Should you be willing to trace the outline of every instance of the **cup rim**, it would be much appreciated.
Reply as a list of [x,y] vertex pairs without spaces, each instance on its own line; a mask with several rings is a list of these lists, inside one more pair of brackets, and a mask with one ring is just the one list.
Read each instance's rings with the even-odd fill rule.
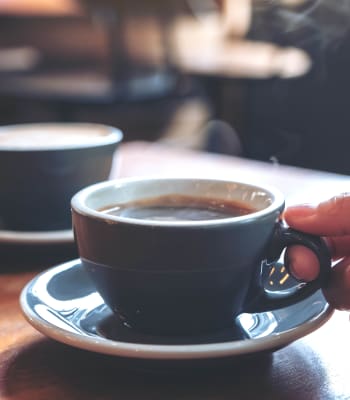
[[29,123],[5,125],[0,127],[0,135],[12,131],[19,129],[38,128],[38,129],[53,128],[61,129],[60,128],[84,129],[88,127],[91,128],[103,129],[106,131],[106,135],[101,135],[98,140],[89,142],[84,142],[69,144],[60,144],[53,146],[32,146],[28,147],[10,146],[0,146],[0,152],[18,152],[22,153],[37,152],[45,152],[67,150],[75,150],[79,149],[100,147],[108,145],[117,144],[121,142],[123,138],[123,134],[121,130],[112,126],[98,123],[72,122],[40,122],[38,123]]
[[[109,224],[117,224],[122,223],[132,225],[152,226],[173,228],[180,227],[190,227],[219,226],[241,223],[246,223],[268,215],[284,208],[285,202],[283,194],[276,188],[271,186],[245,182],[236,180],[188,177],[184,178],[164,177],[128,177],[96,183],[85,188],[76,193],[71,200],[71,204],[72,210],[81,215],[104,221]],[[161,221],[132,218],[107,214],[87,206],[86,201],[92,193],[111,187],[121,187],[127,183],[152,181],[189,181],[214,182],[236,184],[258,189],[264,191],[270,195],[272,199],[271,204],[265,208],[245,215],[219,219],[191,221]]]

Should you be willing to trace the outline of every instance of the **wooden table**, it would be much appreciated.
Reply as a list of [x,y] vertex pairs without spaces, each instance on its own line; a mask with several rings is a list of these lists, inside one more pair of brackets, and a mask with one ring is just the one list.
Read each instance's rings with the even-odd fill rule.
[[[0,400],[28,399],[160,399],[288,399],[292,400],[307,399],[319,400],[350,399],[349,361],[350,357],[350,325],[348,313],[336,312],[328,322],[315,332],[272,354],[238,361],[224,367],[198,371],[194,369],[182,370],[170,373],[160,370],[151,372],[141,369],[134,370],[118,358],[92,353],[67,346],[47,338],[33,329],[23,318],[18,303],[18,296],[24,284],[39,271],[55,264],[58,256],[62,259],[71,258],[74,254],[63,247],[44,262],[35,263],[35,258],[21,258],[21,249],[14,249],[13,255],[17,262],[12,262],[8,257],[0,260]],[[237,179],[272,184],[280,188],[286,195],[289,203],[297,201],[312,201],[340,191],[349,190],[350,177],[267,164],[236,158],[212,155],[168,148],[156,144],[130,143],[122,145],[112,171],[112,176],[156,175],[169,176],[195,176]]]

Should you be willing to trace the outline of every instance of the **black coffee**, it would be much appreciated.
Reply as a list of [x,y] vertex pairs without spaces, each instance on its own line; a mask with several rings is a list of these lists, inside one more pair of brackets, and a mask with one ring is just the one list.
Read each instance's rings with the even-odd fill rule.
[[249,214],[257,210],[247,204],[229,200],[216,199],[175,194],[171,194],[148,199],[144,199],[126,203],[113,205],[106,207],[101,210],[107,214],[137,219],[143,219],[159,221],[193,221],[210,220],[230,218]]

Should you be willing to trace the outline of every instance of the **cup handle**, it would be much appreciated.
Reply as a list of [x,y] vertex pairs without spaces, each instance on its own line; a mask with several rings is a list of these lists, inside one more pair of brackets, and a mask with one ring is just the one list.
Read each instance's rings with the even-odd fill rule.
[[[328,248],[323,239],[317,236],[306,234],[295,230],[285,226],[282,222],[277,222],[273,238],[265,260],[258,269],[247,295],[245,304],[243,308],[243,312],[253,313],[267,311],[279,308],[283,308],[296,303],[310,296],[318,290],[327,286],[331,269],[331,256]],[[292,245],[302,245],[307,247],[313,251],[317,257],[320,265],[320,271],[318,277],[314,280],[310,282],[306,282],[295,279],[297,284],[287,289],[283,287],[287,276],[292,275],[288,268],[288,264],[280,269],[285,270],[285,275],[279,278],[277,283],[280,287],[275,288],[271,290],[267,287],[269,284],[276,286],[272,278],[277,266],[282,266],[277,261],[281,254],[283,249]],[[266,286],[265,280],[268,281]]]

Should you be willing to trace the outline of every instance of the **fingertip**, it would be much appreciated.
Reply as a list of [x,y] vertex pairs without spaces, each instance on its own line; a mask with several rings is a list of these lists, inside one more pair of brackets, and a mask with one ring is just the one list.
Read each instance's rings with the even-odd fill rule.
[[299,245],[289,247],[286,251],[285,259],[288,266],[292,274],[296,279],[305,281],[307,282],[315,280],[319,274],[319,263],[316,255],[309,249],[303,246]]
[[289,207],[284,211],[283,216],[287,223],[302,219],[313,216],[316,214],[316,207],[310,204],[301,204],[303,205],[291,206]]

